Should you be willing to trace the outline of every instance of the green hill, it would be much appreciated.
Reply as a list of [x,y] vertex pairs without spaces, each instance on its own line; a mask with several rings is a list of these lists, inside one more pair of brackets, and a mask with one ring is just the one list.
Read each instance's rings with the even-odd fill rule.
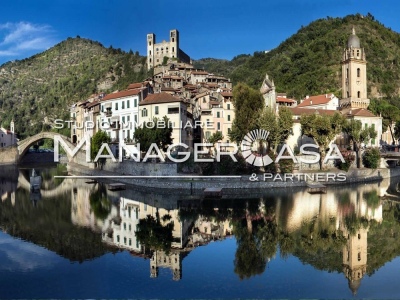
[[380,23],[371,15],[363,16],[358,14],[339,18],[319,19],[302,28],[295,34],[283,42],[276,48],[267,53],[261,52],[256,52],[252,55],[239,55],[230,61],[207,58],[196,61],[195,66],[205,68],[209,71],[222,74],[230,78],[234,83],[244,82],[255,88],[259,89],[266,72],[273,78],[278,92],[287,92],[289,96],[299,99],[307,95],[334,92],[340,97],[341,79],[341,64],[342,54],[353,26],[361,41],[361,46],[365,48],[367,61],[369,97],[374,98],[384,95],[389,97],[398,96],[400,92],[400,34],[391,30]]
[[144,57],[139,56],[137,52],[125,52],[120,49],[108,48],[103,47],[100,43],[78,37],[76,38],[69,38],[46,51],[20,61],[9,62],[0,66],[0,124],[6,128],[13,117],[16,123],[16,131],[22,138],[50,128],[50,125],[55,118],[68,118],[68,106],[73,103],[85,99],[93,93],[125,88],[129,83],[145,79],[148,75]]

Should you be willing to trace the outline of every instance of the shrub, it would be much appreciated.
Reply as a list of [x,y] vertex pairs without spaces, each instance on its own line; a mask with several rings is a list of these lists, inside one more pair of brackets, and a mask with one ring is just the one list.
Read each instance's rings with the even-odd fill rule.
[[343,150],[345,151],[341,151],[341,153],[345,161],[344,163],[339,160],[337,162],[336,166],[341,170],[343,170],[347,172],[352,164],[355,160],[355,156],[353,152],[354,151],[347,150]]
[[367,150],[364,153],[362,160],[365,167],[374,169],[378,168],[380,160],[380,153],[378,148],[371,148]]

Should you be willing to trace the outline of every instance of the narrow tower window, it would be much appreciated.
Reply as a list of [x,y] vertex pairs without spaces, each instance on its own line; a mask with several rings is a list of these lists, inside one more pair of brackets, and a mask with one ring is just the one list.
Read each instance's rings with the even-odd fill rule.
[[361,98],[360,91],[357,92],[357,97],[360,98]]
[[360,76],[361,72],[360,68],[357,68],[357,77],[358,77],[362,76],[361,75]]

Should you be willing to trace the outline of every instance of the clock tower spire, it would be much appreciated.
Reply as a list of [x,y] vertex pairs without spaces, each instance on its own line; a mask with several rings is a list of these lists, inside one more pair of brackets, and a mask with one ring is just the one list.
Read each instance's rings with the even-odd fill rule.
[[366,65],[367,63],[364,48],[361,48],[360,44],[360,40],[356,34],[354,26],[352,29],[352,33],[348,39],[347,48],[344,49],[342,63],[342,100],[340,100],[340,108],[367,108],[370,102],[370,101],[367,97],[367,86]]

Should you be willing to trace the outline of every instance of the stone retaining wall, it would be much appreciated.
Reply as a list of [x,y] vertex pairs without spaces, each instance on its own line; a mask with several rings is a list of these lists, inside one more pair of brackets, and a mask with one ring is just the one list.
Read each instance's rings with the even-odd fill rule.
[[174,176],[178,175],[177,170],[177,164],[168,162],[162,163],[154,163],[148,162],[144,163],[136,162],[132,160],[125,160],[122,162],[112,162],[111,160],[107,160],[105,164],[101,166],[101,170],[105,171],[114,172],[123,175],[146,176]]
[[12,146],[8,147],[0,148],[0,165],[4,164],[5,165],[17,164],[18,158],[19,157],[18,150],[16,146]]
[[[259,175],[257,181],[249,181],[250,175],[234,178],[217,178],[213,177],[207,178],[197,178],[194,176],[186,176],[182,178],[175,178],[171,179],[167,178],[118,178],[113,180],[119,182],[148,188],[167,189],[178,189],[194,190],[203,189],[211,187],[229,189],[246,189],[265,190],[267,188],[277,188],[304,187],[308,184],[304,180],[298,180],[278,181],[263,181],[262,175]],[[326,185],[338,185],[348,183],[358,183],[376,181],[391,177],[400,176],[400,168],[394,168],[390,169],[382,169],[370,170],[372,169],[351,170],[347,173],[343,172],[337,172],[346,174],[346,181],[336,181],[320,182]],[[128,175],[117,172],[112,172],[103,170],[91,169],[78,165],[74,163],[70,163],[68,167],[70,172],[75,175],[102,176],[109,176]],[[168,175],[156,175],[159,176],[170,176]],[[325,173],[317,173],[320,174],[327,174]]]

